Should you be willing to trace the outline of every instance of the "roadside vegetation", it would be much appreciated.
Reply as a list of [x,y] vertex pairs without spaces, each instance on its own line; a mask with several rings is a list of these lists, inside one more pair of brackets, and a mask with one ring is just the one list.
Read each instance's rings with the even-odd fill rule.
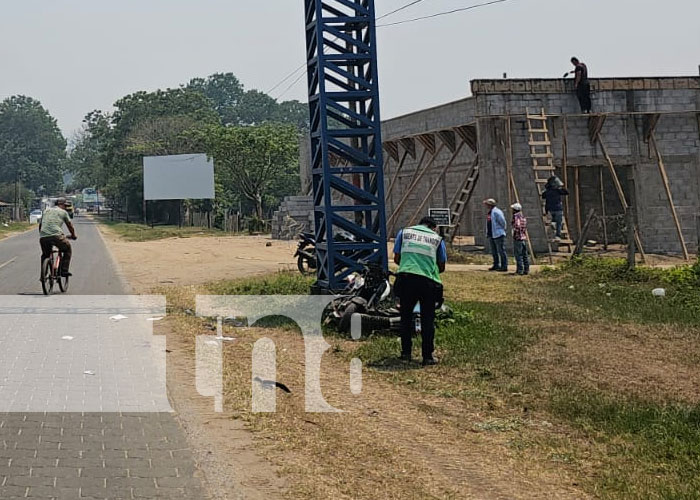
[[231,234],[217,229],[209,229],[197,227],[157,226],[152,227],[147,225],[135,223],[128,223],[116,221],[111,221],[103,218],[98,221],[106,226],[123,240],[131,242],[139,242],[159,240],[169,238],[186,238],[196,236],[227,236]]
[[[552,498],[596,497],[617,499],[696,498],[700,495],[700,346],[700,264],[669,269],[627,269],[623,260],[586,258],[525,278],[481,272],[446,273],[446,295],[455,314],[437,325],[438,366],[430,370],[397,362],[399,347],[395,335],[376,334],[355,343],[330,332],[326,337],[332,348],[326,371],[339,371],[322,382],[333,400],[351,406],[355,400],[341,398],[333,383],[347,383],[347,364],[355,356],[363,360],[368,385],[359,399],[379,413],[391,411],[393,420],[384,437],[380,420],[366,420],[366,409],[354,414],[354,420],[310,416],[290,402],[274,415],[249,414],[249,372],[242,367],[255,339],[267,335],[283,347],[279,376],[292,385],[303,384],[303,368],[283,368],[304,352],[297,332],[288,328],[265,330],[227,327],[230,334],[244,341],[227,354],[227,402],[265,444],[268,455],[294,479],[295,493],[315,498],[354,492],[356,497],[372,498],[372,488],[384,488],[387,497],[417,494],[438,497],[459,495],[459,480],[443,462],[514,463],[515,470],[552,491]],[[311,281],[294,274],[283,273],[267,277],[217,283],[195,289],[166,291],[178,312],[188,308],[194,293],[235,294],[305,294]],[[413,476],[387,477],[396,464],[389,457],[411,454],[412,433],[450,444],[434,448],[424,445],[434,460],[410,470]],[[308,479],[307,470],[323,469],[331,479],[320,485]],[[351,455],[377,474],[366,475],[346,466]],[[508,481],[493,476],[493,484],[507,489]],[[665,298],[652,295],[654,288],[664,288]],[[511,487],[523,492],[514,474]],[[476,457],[481,442],[489,444]]]
[[0,239],[4,238],[12,234],[25,231],[30,228],[30,224],[26,222],[2,222],[0,225]]

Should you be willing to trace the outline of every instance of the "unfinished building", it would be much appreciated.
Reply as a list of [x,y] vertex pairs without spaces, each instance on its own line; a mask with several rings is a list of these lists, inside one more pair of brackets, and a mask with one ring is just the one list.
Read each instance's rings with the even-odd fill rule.
[[[636,216],[638,244],[647,252],[683,254],[698,244],[697,216],[700,205],[700,77],[663,77],[659,78],[613,78],[591,79],[593,114],[580,114],[571,79],[477,80],[471,83],[472,97],[385,121],[383,127],[387,221],[390,236],[402,227],[416,222],[431,208],[451,207],[453,214],[451,235],[474,235],[477,244],[485,244],[483,198],[496,198],[502,208],[519,200],[530,219],[530,239],[536,253],[551,251],[551,238],[541,217],[540,195],[543,176],[555,172],[570,191],[564,208],[571,239],[577,240],[592,208],[600,221],[586,237],[611,243],[623,242],[624,214],[633,206]],[[309,162],[302,159],[302,185],[310,183],[306,166]],[[308,212],[296,211],[294,215],[308,225]],[[281,210],[277,215],[277,228],[288,214]],[[297,207],[303,206],[303,198],[294,198]]]

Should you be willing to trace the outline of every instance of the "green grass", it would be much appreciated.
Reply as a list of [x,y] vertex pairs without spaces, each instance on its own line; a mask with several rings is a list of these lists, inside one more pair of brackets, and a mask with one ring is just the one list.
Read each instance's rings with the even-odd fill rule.
[[185,238],[195,236],[223,236],[229,234],[217,229],[207,229],[196,227],[187,227],[179,228],[176,226],[156,226],[152,228],[149,226],[141,224],[119,222],[100,219],[100,222],[111,228],[119,237],[126,241],[135,242],[140,242],[157,240],[169,238]]
[[604,443],[607,451],[600,469],[600,475],[589,487],[602,498],[638,499],[696,499],[700,493],[700,405],[662,405],[631,399],[613,399],[606,394],[583,391],[574,387],[565,387],[553,393],[551,399],[551,411],[556,415],[578,426],[588,439]]
[[[607,259],[583,258],[554,270],[542,274],[535,282],[539,293],[553,304],[558,304],[557,317],[579,321],[582,313],[592,319],[602,317],[610,320],[626,322],[683,324],[696,326],[700,324],[700,264],[664,269],[638,267],[634,269],[628,269],[623,259]],[[665,288],[667,297],[661,298],[651,295],[654,288]]]
[[[10,222],[6,223],[0,223],[0,239],[1,239],[12,234],[28,230],[32,226],[27,222]],[[5,224],[9,224],[6,227]]]
[[267,276],[217,282],[207,286],[207,290],[216,295],[308,295],[312,284],[315,280],[311,277],[306,277],[297,273],[289,272],[281,272]]
[[[482,405],[485,421],[477,425],[477,432],[512,432],[516,441],[541,443],[535,447],[559,467],[569,467],[587,491],[596,497],[618,499],[700,499],[700,405],[677,403],[662,404],[633,398],[627,395],[578,387],[564,377],[556,382],[554,391],[547,390],[529,377],[521,354],[544,333],[522,326],[522,318],[546,321],[567,320],[581,324],[604,319],[631,323],[668,323],[694,326],[700,323],[700,264],[664,270],[643,268],[628,270],[621,259],[581,259],[520,281],[500,276],[481,278],[477,289],[463,288],[464,299],[452,293],[453,317],[438,322],[435,340],[442,363],[433,370],[421,370],[418,364],[405,366],[397,361],[400,345],[396,335],[378,334],[367,337],[351,348],[339,342],[338,355],[359,358],[370,368],[387,369],[386,380],[413,390]],[[307,294],[313,280],[293,273],[279,273],[271,276],[208,285],[208,292],[219,294]],[[518,418],[524,404],[532,407],[549,421],[558,422],[557,429],[545,434],[526,433]],[[668,297],[661,299],[652,296],[651,289],[665,287]],[[490,411],[494,400],[505,401],[505,412]],[[420,341],[418,337],[414,343],[414,356],[419,359]],[[268,326],[290,327],[283,322],[272,321]],[[526,403],[518,396],[510,397],[514,393],[526,393]],[[503,301],[493,303],[494,293]],[[585,463],[587,468],[573,467]],[[470,275],[459,275],[460,281]]]

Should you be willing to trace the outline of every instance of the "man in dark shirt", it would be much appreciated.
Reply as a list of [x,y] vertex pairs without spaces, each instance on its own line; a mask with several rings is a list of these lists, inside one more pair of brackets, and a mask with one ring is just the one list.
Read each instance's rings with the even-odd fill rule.
[[543,192],[542,197],[545,201],[545,212],[550,214],[552,223],[555,227],[556,232],[555,241],[560,240],[562,236],[563,220],[563,209],[562,196],[569,195],[568,190],[564,188],[561,182],[556,176],[552,176],[548,180],[545,191]]
[[571,62],[575,67],[574,73],[575,75],[574,85],[576,93],[581,109],[582,113],[590,113],[592,106],[590,94],[590,83],[588,79],[588,72],[587,67],[584,63],[580,62],[578,58],[572,56]]

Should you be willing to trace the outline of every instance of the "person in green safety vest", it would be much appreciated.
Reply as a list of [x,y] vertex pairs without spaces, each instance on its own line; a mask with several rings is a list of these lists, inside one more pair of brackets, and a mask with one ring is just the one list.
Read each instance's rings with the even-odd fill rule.
[[446,247],[444,241],[435,231],[438,227],[434,219],[426,217],[420,221],[419,225],[402,229],[397,235],[394,248],[394,261],[399,267],[398,274],[395,284],[395,292],[400,301],[401,319],[401,360],[411,361],[412,337],[415,330],[413,318],[413,311],[417,303],[420,303],[423,366],[434,365],[438,362],[433,358],[434,344],[434,336],[435,304],[442,299],[442,285],[440,273],[444,272],[447,259]]

